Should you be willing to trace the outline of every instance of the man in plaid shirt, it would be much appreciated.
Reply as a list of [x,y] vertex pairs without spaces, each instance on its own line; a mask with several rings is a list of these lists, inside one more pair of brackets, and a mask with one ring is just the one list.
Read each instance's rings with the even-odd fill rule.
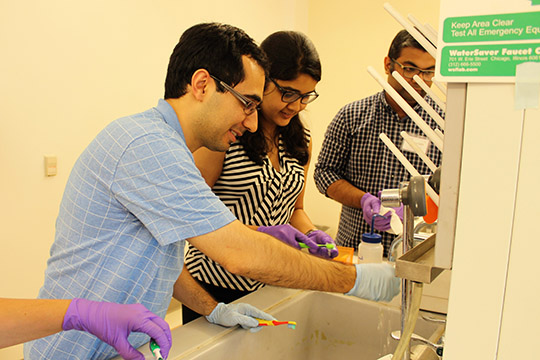
[[[405,130],[436,165],[440,166],[442,154],[400,107],[386,92],[382,91],[366,98],[345,105],[336,115],[326,131],[324,142],[315,167],[314,179],[320,192],[342,204],[342,208],[336,241],[338,245],[358,248],[363,233],[370,231],[372,215],[378,212],[380,201],[377,196],[379,191],[399,187],[400,182],[410,180],[410,175],[379,138],[379,133],[385,133],[421,174],[430,175],[430,170],[420,158],[402,139],[400,132]],[[444,113],[413,79],[414,75],[420,76],[427,84],[431,86],[435,67],[435,60],[405,29],[396,35],[384,60],[384,65],[388,83],[408,102],[426,123],[434,129],[438,128],[437,124],[401,85],[390,75],[394,70],[401,74],[414,89],[444,118]],[[376,218],[375,229],[380,231],[383,239],[384,255],[388,257],[388,251],[394,235],[384,232],[390,228],[389,219]],[[402,217],[402,207],[395,212]]]

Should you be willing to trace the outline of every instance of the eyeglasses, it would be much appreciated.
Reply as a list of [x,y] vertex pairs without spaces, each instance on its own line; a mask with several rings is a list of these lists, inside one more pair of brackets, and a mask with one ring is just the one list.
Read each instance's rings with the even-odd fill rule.
[[301,104],[308,104],[314,101],[319,95],[315,90],[305,94],[302,94],[297,91],[286,89],[280,86],[274,79],[270,79],[282,94],[281,100],[286,103],[292,103],[300,99]]
[[412,79],[415,75],[418,75],[424,79],[422,80],[431,81],[434,76],[434,70],[426,70],[411,66],[405,66],[393,59],[391,59],[391,61],[397,64],[402,68],[403,72],[403,76],[406,78]]
[[248,98],[242,94],[235,90],[229,85],[223,81],[212,75],[210,75],[219,85],[229,92],[234,96],[243,104],[244,108],[244,113],[248,116],[252,114],[259,108],[260,102],[256,102]]

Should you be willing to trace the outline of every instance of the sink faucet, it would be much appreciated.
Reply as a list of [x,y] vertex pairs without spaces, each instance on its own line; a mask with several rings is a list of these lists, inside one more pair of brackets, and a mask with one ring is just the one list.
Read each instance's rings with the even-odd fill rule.
[[[424,240],[424,237],[416,236],[421,230],[426,229],[430,230],[434,233],[433,228],[437,229],[436,228],[437,222],[431,223],[427,223],[424,221],[420,221],[414,228],[413,233],[413,239],[414,243],[413,246],[416,246],[420,242]],[[393,255],[397,250],[397,246],[402,243],[403,238],[402,234],[400,234],[394,238],[389,249],[388,256],[388,262],[395,262],[397,257]]]
[[[442,344],[436,344],[428,340],[423,337],[416,334],[412,334],[411,339],[412,340],[420,342],[432,348],[439,357],[440,358],[442,358],[444,345]],[[394,331],[391,333],[391,337],[397,340],[400,340],[401,335],[401,331]]]
[[[404,212],[403,213],[403,232],[401,238],[403,253],[404,254],[414,247],[414,216],[424,216],[427,212],[426,206],[424,178],[421,176],[413,176],[410,181],[401,183],[399,189],[383,190],[381,193],[381,205],[391,207],[398,207],[403,203]],[[404,332],[406,318],[411,308],[412,290],[412,280],[402,279],[401,312],[401,331]],[[408,346],[403,355],[403,360],[410,360],[410,348]],[[390,259],[391,253],[388,254]]]

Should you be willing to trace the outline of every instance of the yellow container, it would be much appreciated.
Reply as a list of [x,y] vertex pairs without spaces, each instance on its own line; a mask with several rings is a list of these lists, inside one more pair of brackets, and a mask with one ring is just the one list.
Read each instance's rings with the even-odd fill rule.
[[338,256],[332,260],[337,261],[348,264],[353,264],[353,262],[354,248],[348,247],[337,246],[338,252],[339,252]]

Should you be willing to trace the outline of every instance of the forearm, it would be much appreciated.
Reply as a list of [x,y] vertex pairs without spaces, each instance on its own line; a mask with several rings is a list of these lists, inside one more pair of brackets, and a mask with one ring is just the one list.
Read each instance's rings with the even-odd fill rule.
[[0,348],[9,346],[47,336],[61,331],[65,313],[70,304],[71,300],[29,299],[0,299]]
[[173,293],[173,297],[197,313],[204,315],[209,315],[217,304],[217,301],[203,288],[199,284],[191,275],[185,265],[174,286]]
[[249,243],[250,254],[257,254],[247,256],[241,275],[272,285],[285,287],[345,293],[353,287],[357,275],[354,267],[308,255],[282,243],[271,237],[266,237]]
[[339,202],[344,205],[354,208],[361,208],[361,198],[365,195],[364,191],[356,187],[346,180],[342,179],[333,183],[327,188],[326,193],[329,197]]
[[292,216],[291,215],[290,224],[291,225],[304,234],[310,230],[315,229],[315,227],[311,220],[309,218],[306,212],[302,209],[295,209]]
[[344,293],[349,291],[354,285],[356,277],[356,271],[354,266],[348,265],[311,256],[284,244],[280,241],[263,233],[253,231],[236,221],[226,226],[209,234],[189,240],[204,253],[234,274],[240,275],[272,285],[293,288],[317,290]]

